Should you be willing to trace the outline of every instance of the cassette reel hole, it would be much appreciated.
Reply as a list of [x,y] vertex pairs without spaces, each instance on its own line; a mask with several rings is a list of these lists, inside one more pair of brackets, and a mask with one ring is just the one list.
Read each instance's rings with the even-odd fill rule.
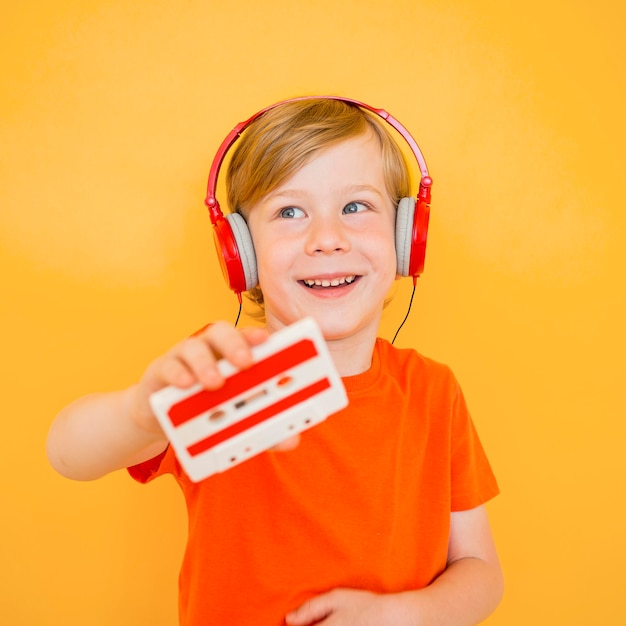
[[208,418],[211,423],[215,423],[219,422],[225,418],[226,416],[226,412],[222,410],[217,410],[210,414],[209,414]]
[[247,397],[242,399],[234,404],[235,408],[238,409],[243,407],[254,401],[259,399],[268,394],[267,389],[263,389],[256,392]]

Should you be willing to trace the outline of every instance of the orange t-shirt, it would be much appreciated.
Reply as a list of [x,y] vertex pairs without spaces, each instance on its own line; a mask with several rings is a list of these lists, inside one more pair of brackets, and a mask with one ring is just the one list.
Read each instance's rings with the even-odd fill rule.
[[383,340],[377,340],[371,368],[365,373],[343,379],[349,398],[349,406],[303,434],[300,445],[292,452],[266,452],[199,483],[192,483],[183,472],[170,446],[163,454],[128,470],[141,483],[171,472],[184,492],[189,518],[189,536],[180,575],[180,624],[185,626],[230,625],[278,626],[284,624],[284,616],[313,595],[338,587],[394,592],[423,588],[440,575],[446,566],[450,512],[474,508],[498,494],[498,487],[467,410],[461,391],[449,369],[410,350],[399,350]]

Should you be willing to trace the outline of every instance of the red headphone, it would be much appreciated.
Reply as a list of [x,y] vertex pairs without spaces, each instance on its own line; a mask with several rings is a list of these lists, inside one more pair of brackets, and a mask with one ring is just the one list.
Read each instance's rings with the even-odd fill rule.
[[222,271],[230,289],[241,299],[240,293],[252,289],[258,285],[257,263],[251,236],[243,216],[238,213],[223,214],[216,198],[217,178],[226,153],[247,127],[266,112],[283,104],[300,100],[329,99],[345,102],[362,108],[379,116],[397,130],[408,144],[418,163],[421,174],[417,198],[402,198],[398,204],[396,219],[396,237],[397,271],[400,276],[412,276],[414,280],[423,272],[424,266],[430,208],[432,180],[429,176],[425,160],[416,142],[404,126],[383,109],[377,109],[353,99],[333,96],[301,97],[283,101],[262,109],[247,120],[236,125],[223,141],[214,158],[210,171],[205,202],[208,208],[213,228],[214,238]]

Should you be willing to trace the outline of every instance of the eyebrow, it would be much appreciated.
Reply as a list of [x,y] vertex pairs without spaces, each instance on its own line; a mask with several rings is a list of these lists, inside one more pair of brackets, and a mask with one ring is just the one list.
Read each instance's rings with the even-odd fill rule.
[[295,197],[303,197],[309,194],[301,190],[295,189],[286,189],[278,191],[270,191],[266,196],[267,199],[278,198],[286,196]]
[[[343,190],[349,193],[370,192],[384,199],[387,196],[374,186],[366,184],[347,185]],[[279,198],[284,196],[293,197],[304,197],[308,195],[308,192],[295,188],[297,189],[286,189],[268,193],[266,198]]]
[[347,187],[347,190],[354,193],[356,192],[367,191],[375,194],[384,199],[385,195],[377,188],[371,185],[364,184],[362,185],[351,185]]

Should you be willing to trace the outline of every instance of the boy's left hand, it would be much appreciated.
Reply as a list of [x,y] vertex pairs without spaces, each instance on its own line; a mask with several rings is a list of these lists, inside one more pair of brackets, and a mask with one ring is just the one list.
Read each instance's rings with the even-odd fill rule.
[[322,624],[326,626],[378,626],[389,623],[389,617],[386,613],[389,609],[388,596],[376,594],[371,592],[351,589],[335,589],[311,599],[286,616],[286,622],[288,626],[308,626],[314,624]]

